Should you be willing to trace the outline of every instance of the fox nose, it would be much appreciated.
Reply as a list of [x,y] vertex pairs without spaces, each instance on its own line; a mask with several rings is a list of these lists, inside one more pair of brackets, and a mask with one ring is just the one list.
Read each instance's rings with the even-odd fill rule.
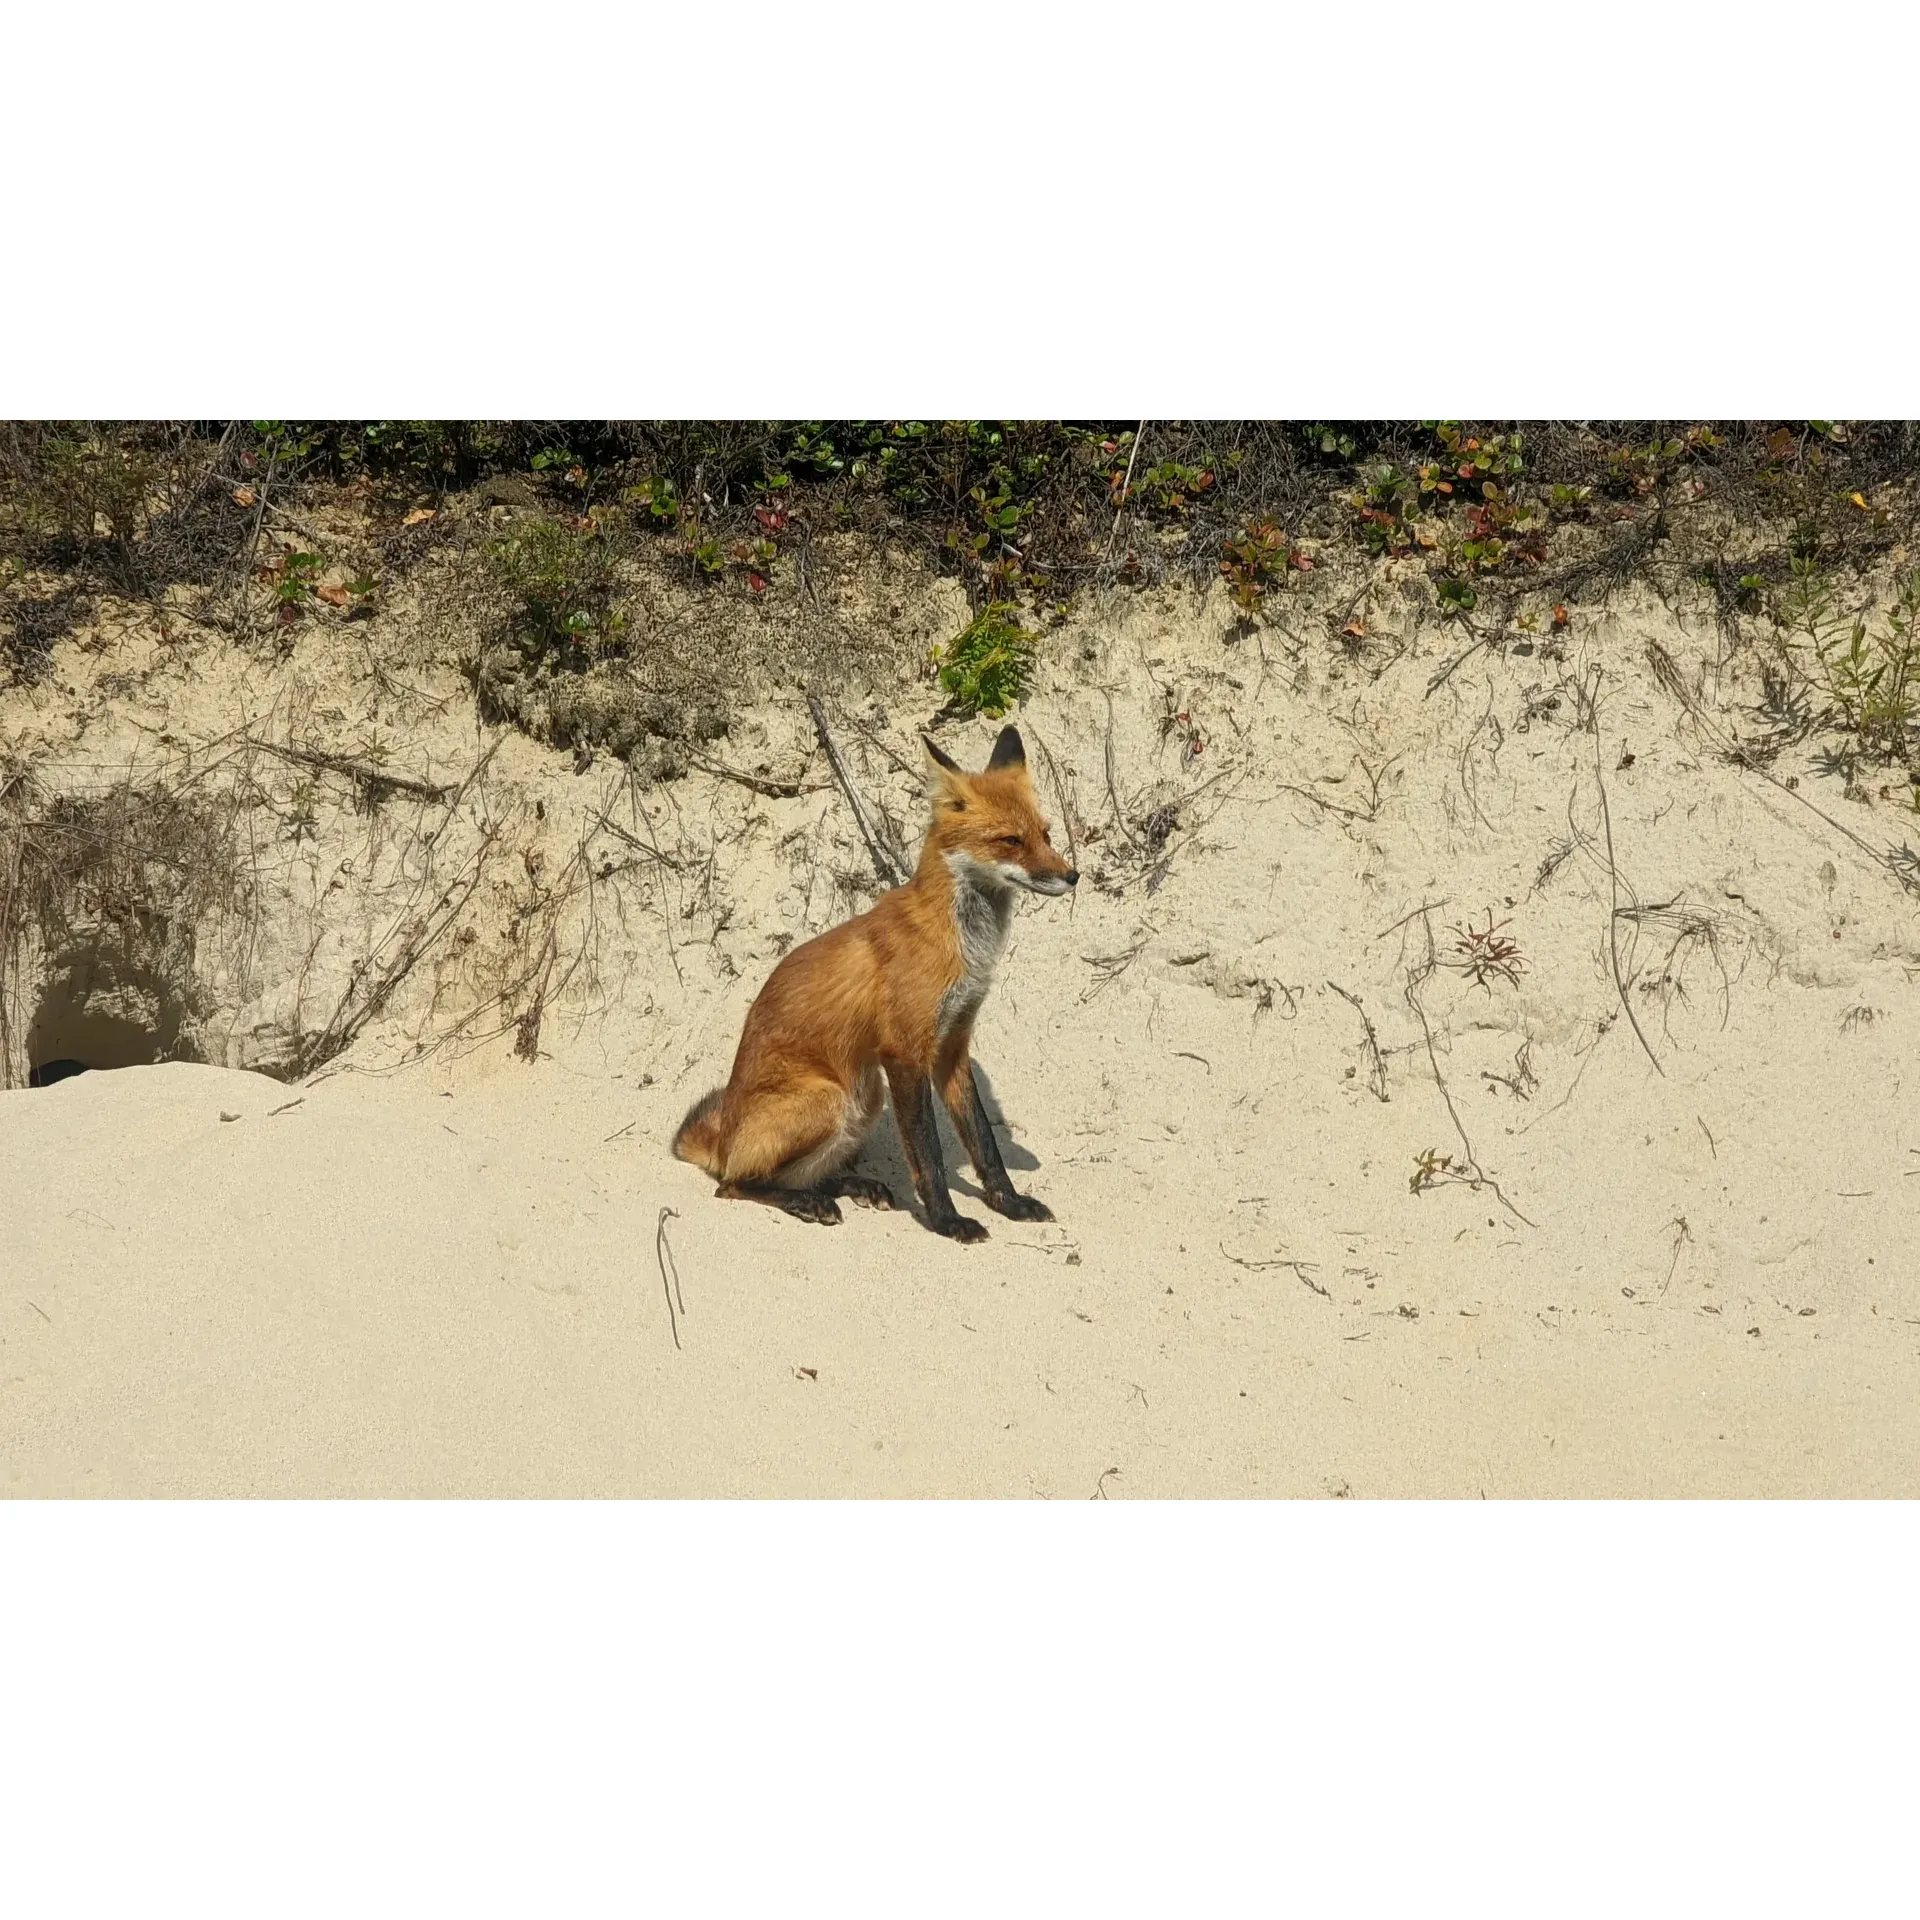
[[1077,869],[1069,869],[1063,876],[1066,883],[1069,887],[1076,887],[1079,877]]

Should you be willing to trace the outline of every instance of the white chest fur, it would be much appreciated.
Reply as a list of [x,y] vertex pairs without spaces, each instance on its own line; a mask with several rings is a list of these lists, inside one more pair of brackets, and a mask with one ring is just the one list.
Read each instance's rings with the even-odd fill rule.
[[963,967],[962,977],[943,995],[938,1014],[939,1029],[943,1035],[961,1020],[973,1017],[986,996],[1007,941],[1013,906],[1013,890],[990,868],[985,868],[964,855],[954,853],[946,858],[954,885],[953,916]]

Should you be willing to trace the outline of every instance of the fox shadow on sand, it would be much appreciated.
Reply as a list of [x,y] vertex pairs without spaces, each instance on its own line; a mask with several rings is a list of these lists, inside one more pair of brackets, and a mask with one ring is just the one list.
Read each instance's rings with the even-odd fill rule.
[[[906,1210],[914,1193],[912,1178],[891,1113],[886,1113],[871,1129],[853,1163],[853,1170],[881,1181],[898,1196],[901,1208]],[[1043,1162],[1012,1137],[1005,1113],[987,1070],[976,1058],[971,1064],[986,1114],[1000,1144],[1003,1161],[1009,1171],[1031,1173],[1040,1170]],[[937,1110],[936,1116],[945,1153],[947,1174],[957,1195],[984,1202],[986,1194],[969,1166],[967,1150],[945,1110]]]

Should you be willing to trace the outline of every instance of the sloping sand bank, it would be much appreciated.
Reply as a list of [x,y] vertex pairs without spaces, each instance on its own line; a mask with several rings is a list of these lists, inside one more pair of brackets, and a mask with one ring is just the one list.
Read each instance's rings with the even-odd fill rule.
[[[1564,662],[1474,659],[1429,693],[1447,636],[1412,634],[1405,659],[1319,685],[1224,638],[1229,616],[1143,605],[1093,621],[1084,674],[1036,692],[1021,722],[1052,755],[1089,879],[1073,903],[1028,903],[977,1038],[1018,1182],[1050,1203],[1058,1224],[1021,1227],[989,1217],[982,1247],[949,1246],[902,1212],[822,1229],[714,1198],[664,1145],[687,1101],[723,1077],[742,1010],[780,949],[846,909],[791,865],[801,830],[850,871],[862,857],[829,783],[783,799],[696,774],[670,797],[675,831],[715,834],[709,885],[668,923],[633,921],[591,1010],[551,1009],[531,1064],[505,1052],[396,1069],[380,1035],[306,1089],[210,1066],[148,1066],[0,1096],[0,1479],[11,1494],[510,1495],[1828,1495],[1920,1493],[1920,1129],[1910,1096],[1920,915],[1895,878],[1779,787],[1717,755],[1644,664],[1650,634],[1687,660],[1703,648],[1658,612],[1595,621]],[[1847,800],[1810,773],[1803,788],[1874,845],[1902,840],[1901,795]],[[1461,929],[1504,922],[1525,963],[1475,980]],[[806,752],[805,717],[768,710],[769,760]],[[869,758],[865,772],[909,818],[912,781]],[[591,783],[547,771],[548,822]],[[1741,726],[1736,690],[1696,680],[1696,697]],[[867,1161],[908,1190],[885,1122]],[[661,1211],[685,1311],[669,1316]],[[1600,688],[1598,731],[1580,724],[1580,687]],[[1641,1033],[1623,1016],[1613,933]],[[948,743],[978,761],[993,730]],[[1163,789],[1180,824],[1150,827]]]
[[[1310,1124],[1282,1135],[1311,1169],[1281,1198],[1266,1155],[1219,1142],[1199,1101],[1170,1074],[1103,1136],[1048,1129],[1030,1185],[1056,1205],[1057,1227],[1007,1226],[973,1250],[934,1241],[910,1216],[855,1213],[835,1232],[715,1201],[657,1145],[667,1109],[627,1134],[631,1097],[556,1074],[451,1095],[340,1076],[303,1097],[262,1077],[188,1065],[141,1068],[0,1098],[5,1264],[0,1452],[9,1492],[68,1494],[1050,1494],[1249,1494],[1913,1493],[1920,1451],[1920,1323],[1886,1197],[1843,1194],[1873,1117],[1834,1102],[1789,1157],[1701,1090],[1667,1099],[1600,1061],[1585,1092],[1611,1120],[1578,1135],[1587,1186],[1536,1235],[1466,1191],[1410,1196],[1396,1166],[1342,1172],[1334,1141]],[[1817,1060],[1775,1063],[1748,1092],[1801,1111]],[[999,1083],[1017,1111],[1043,1111],[1048,1064],[1038,1058]],[[684,1306],[676,1351],[655,1240],[661,1207]],[[1691,1207],[1678,1260],[1654,1216]],[[1712,1107],[1717,1161],[1691,1106]],[[1607,1159],[1628,1161],[1634,1184],[1609,1181]],[[1284,1240],[1307,1265],[1270,1267]]]

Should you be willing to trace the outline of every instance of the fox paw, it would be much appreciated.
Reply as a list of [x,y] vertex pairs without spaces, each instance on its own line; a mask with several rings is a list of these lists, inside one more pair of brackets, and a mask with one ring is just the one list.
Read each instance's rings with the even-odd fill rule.
[[1049,1208],[1035,1197],[1010,1192],[999,1198],[989,1197],[988,1204],[1005,1217],[1017,1221],[1050,1222],[1054,1217]]
[[879,1180],[860,1176],[842,1176],[833,1190],[840,1196],[862,1206],[880,1210],[895,1210],[897,1205],[892,1190]]
[[794,1195],[786,1204],[786,1210],[796,1218],[816,1224],[840,1224],[843,1217],[840,1209],[833,1197],[811,1192],[801,1192]]
[[930,1222],[934,1231],[963,1244],[970,1244],[984,1241],[988,1236],[986,1226],[975,1220],[956,1214],[948,1219]]

